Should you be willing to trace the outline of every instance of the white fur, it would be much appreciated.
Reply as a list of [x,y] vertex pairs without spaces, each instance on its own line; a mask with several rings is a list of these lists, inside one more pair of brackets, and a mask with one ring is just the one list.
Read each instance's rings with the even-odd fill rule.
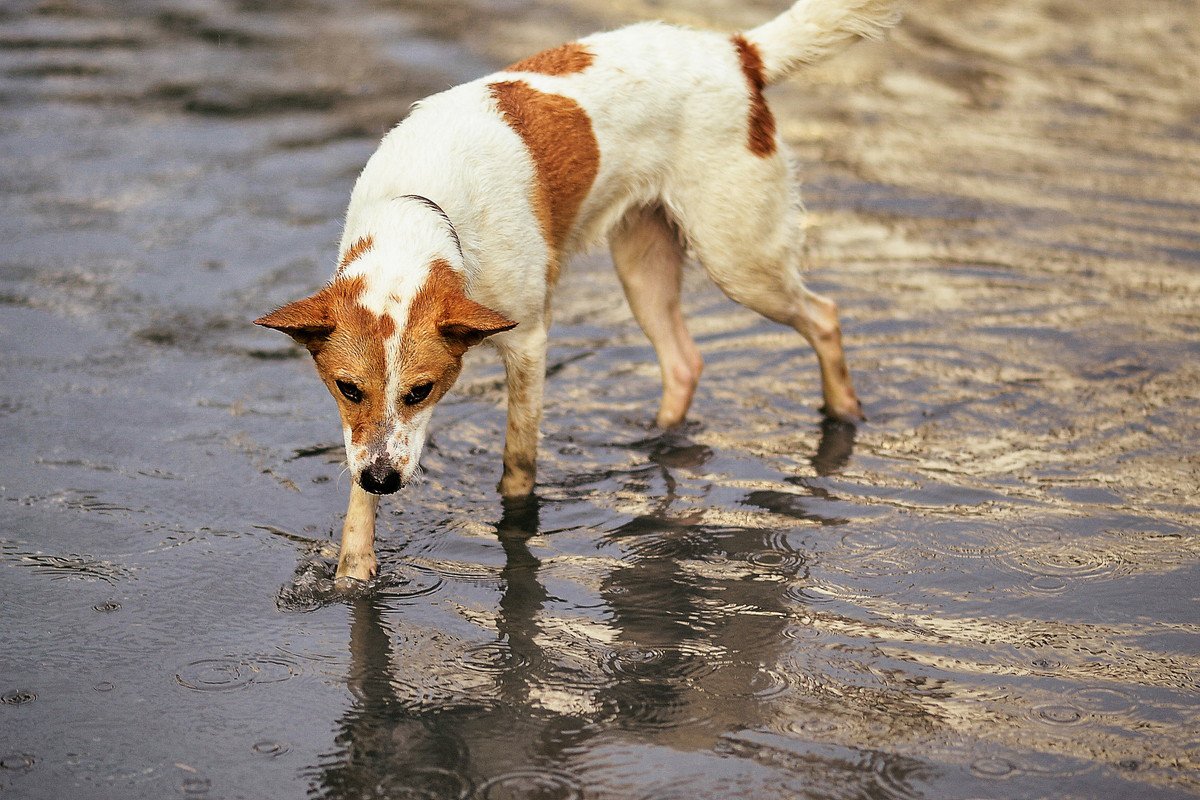
[[387,452],[400,473],[405,484],[409,483],[416,475],[419,468],[419,460],[426,437],[429,423],[432,417],[433,407],[431,405],[424,408],[405,425],[396,424],[386,443]]
[[782,15],[748,32],[745,37],[758,47],[762,56],[768,82],[775,82],[807,64],[813,64],[841,49],[848,42],[857,37],[876,39],[881,37],[883,30],[898,23],[901,15],[895,0],[801,0]]
[[[440,256],[465,273],[469,296],[518,321],[539,315],[546,288],[544,266],[549,255],[526,189],[534,180],[533,166],[523,143],[495,110],[487,85],[494,77],[459,86],[416,104],[408,118],[389,133],[367,163],[352,193],[342,244],[343,253],[360,235],[374,236],[376,257],[388,272],[380,280],[402,283],[401,295],[415,292],[425,280],[429,262],[422,254],[401,244],[399,253],[391,241],[441,241]],[[422,207],[420,216],[406,220],[379,218],[376,208],[404,195],[420,195],[438,204],[452,221],[462,246],[461,258],[450,236],[435,214]],[[403,205],[420,208],[410,200]]]
[[357,445],[352,442],[352,429],[347,425],[343,425],[343,433],[347,458],[347,465],[352,475],[357,475],[368,461],[368,449],[366,445]]

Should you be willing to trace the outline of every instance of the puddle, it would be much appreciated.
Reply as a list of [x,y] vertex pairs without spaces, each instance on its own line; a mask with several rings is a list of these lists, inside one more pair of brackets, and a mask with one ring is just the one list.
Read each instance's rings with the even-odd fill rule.
[[816,361],[798,338],[732,305],[694,268],[685,275],[687,317],[707,363],[690,422],[675,432],[653,430],[659,371],[603,252],[574,262],[558,288],[537,499],[505,507],[495,494],[504,425],[502,372],[493,353],[476,352],[432,424],[423,480],[381,506],[378,579],[335,587],[336,542],[348,489],[334,407],[302,352],[249,321],[327,280],[351,184],[379,138],[420,97],[574,36],[648,17],[733,30],[762,22],[780,3],[457,2],[132,0],[119,4],[15,0],[0,10],[0,334],[0,509],[0,793],[15,797],[628,798],[1192,797],[1200,791],[1198,466],[1200,361],[1200,123],[1195,96],[1200,53],[1195,2],[921,3],[885,45],[866,45],[769,93],[804,184],[811,286],[839,301],[851,365],[870,421],[858,428],[820,421]]

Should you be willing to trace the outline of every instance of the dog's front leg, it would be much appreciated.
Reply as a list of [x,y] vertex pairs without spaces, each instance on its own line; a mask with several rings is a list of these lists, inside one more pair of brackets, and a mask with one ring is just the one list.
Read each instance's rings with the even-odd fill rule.
[[380,496],[365,491],[356,482],[352,482],[349,503],[344,522],[336,578],[337,582],[347,578],[367,581],[377,573],[377,563],[374,551],[375,518]]
[[532,493],[535,481],[537,451],[542,408],[546,365],[547,333],[545,326],[534,323],[527,326],[523,324],[502,348],[506,372],[508,416],[503,461],[503,473],[498,489],[504,498],[525,497]]

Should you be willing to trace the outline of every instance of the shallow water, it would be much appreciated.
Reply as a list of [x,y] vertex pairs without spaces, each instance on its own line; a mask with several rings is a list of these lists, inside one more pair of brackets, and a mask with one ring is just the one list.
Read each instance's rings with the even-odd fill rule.
[[519,2],[490,3],[14,0],[0,9],[0,453],[0,794],[15,797],[641,798],[1188,797],[1200,793],[1200,537],[1197,520],[1200,360],[1200,6],[1193,2],[922,2],[886,45],[866,45],[771,94],[806,188],[812,286],[837,298],[869,424],[857,429],[819,423],[816,362],[796,337],[729,303],[695,269],[688,279],[688,313],[708,366],[688,425],[669,434],[652,429],[658,370],[602,254],[577,260],[559,288],[538,499],[506,508],[494,494],[503,425],[501,371],[492,353],[478,352],[435,419],[423,480],[383,506],[380,580],[353,596],[337,597],[329,584],[346,489],[334,409],[297,348],[248,321],[327,278],[349,187],[378,138],[415,99],[577,34],[650,16],[736,29],[764,18],[783,3]]

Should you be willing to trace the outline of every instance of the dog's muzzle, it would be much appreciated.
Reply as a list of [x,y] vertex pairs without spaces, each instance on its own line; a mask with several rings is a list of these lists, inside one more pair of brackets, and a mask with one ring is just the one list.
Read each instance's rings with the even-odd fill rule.
[[399,472],[391,465],[387,459],[381,456],[377,458],[360,473],[359,484],[365,490],[371,493],[380,495],[393,493],[403,487],[403,480]]

